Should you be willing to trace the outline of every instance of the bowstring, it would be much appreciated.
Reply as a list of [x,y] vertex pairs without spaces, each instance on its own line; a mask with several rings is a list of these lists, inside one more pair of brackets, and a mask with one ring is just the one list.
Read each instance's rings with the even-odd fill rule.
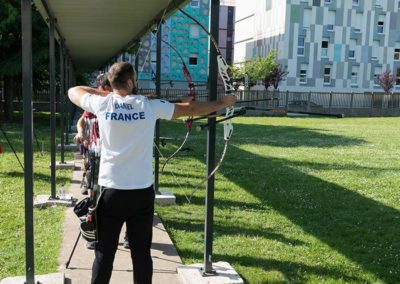
[[[190,199],[188,196],[187,196],[183,187],[176,176],[172,170],[171,173],[179,187],[182,191],[183,192],[186,199],[190,204],[191,197]],[[165,159],[165,157],[162,153],[158,146],[157,147],[156,143],[153,143],[154,146],[158,152],[161,157]]]

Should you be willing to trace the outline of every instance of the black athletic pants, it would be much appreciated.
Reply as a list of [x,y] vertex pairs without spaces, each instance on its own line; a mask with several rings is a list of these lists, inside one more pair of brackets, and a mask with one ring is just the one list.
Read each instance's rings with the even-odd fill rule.
[[128,190],[121,190],[110,188],[105,188],[97,209],[97,227],[98,239],[95,249],[95,258],[92,270],[92,284],[104,284],[109,283],[112,273],[114,257],[118,246],[120,232],[124,222],[126,222],[129,243],[131,251],[131,256],[133,263],[133,269],[134,283],[141,284],[152,283],[152,261],[150,253],[152,240],[152,227],[154,211],[154,204],[155,194],[152,186],[146,189]]

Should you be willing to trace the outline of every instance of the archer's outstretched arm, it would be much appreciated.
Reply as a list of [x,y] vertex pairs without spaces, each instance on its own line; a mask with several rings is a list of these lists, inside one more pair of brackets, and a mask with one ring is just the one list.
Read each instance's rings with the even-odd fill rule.
[[73,103],[79,107],[81,107],[81,100],[83,96],[87,93],[93,94],[101,96],[107,96],[109,92],[108,91],[104,91],[97,89],[85,86],[75,86],[77,87],[70,88],[68,91],[68,96],[72,103]]
[[193,116],[206,115],[214,112],[228,107],[234,105],[236,99],[234,95],[228,95],[223,97],[222,101],[209,102],[205,102],[191,101],[183,103],[176,103],[174,112],[173,119],[180,118],[178,117]]

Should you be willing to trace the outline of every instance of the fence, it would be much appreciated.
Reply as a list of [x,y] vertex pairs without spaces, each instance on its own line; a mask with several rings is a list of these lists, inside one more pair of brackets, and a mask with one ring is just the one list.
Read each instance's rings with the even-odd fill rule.
[[400,94],[368,93],[332,93],[334,92],[324,93],[310,92],[306,93],[302,92],[256,91],[239,91],[237,106],[253,106],[261,108],[280,108],[288,110],[290,112],[309,112],[314,113],[337,114],[341,113],[347,116],[400,116]]
[[[337,93],[331,92],[327,93],[317,92],[310,92],[306,93],[302,92],[276,91],[237,91],[237,106],[249,106],[267,110],[270,109],[284,109],[290,112],[304,112],[334,114],[342,113],[348,116],[400,116],[400,94],[369,93]],[[50,95],[48,90],[42,91],[34,91],[33,100],[35,105],[40,109],[45,111],[49,106]],[[188,90],[171,89],[163,89],[161,92],[161,98],[168,100],[178,100],[187,98],[188,94]],[[208,90],[196,90],[196,100],[201,101],[207,101],[208,97]],[[155,93],[155,89],[141,89],[139,93],[144,94]],[[22,102],[15,101],[14,104],[17,110],[22,108]],[[219,99],[225,94],[221,91],[218,95]],[[57,102],[59,96],[57,94]]]

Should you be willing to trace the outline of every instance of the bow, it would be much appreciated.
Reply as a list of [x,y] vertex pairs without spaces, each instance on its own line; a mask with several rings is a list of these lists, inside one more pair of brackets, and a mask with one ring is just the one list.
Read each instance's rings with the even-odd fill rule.
[[[180,12],[189,18],[201,27],[203,31],[207,33],[216,51],[217,55],[218,72],[224,84],[224,95],[232,95],[235,91],[229,75],[228,74],[228,65],[222,55],[217,43],[215,39],[211,34],[199,21],[183,10],[178,6],[174,0],[173,0],[174,4]],[[232,105],[231,107],[226,108],[225,115],[225,119],[222,121],[224,129],[224,147],[219,161],[215,167],[207,177],[203,180],[193,189],[190,197],[189,202],[192,197],[197,189],[205,182],[209,180],[218,170],[222,164],[226,154],[229,142],[233,132],[233,127],[231,119],[233,117],[235,109]]]
[[[182,70],[185,78],[188,84],[189,92],[188,97],[192,99],[190,100],[195,100],[196,92],[192,77],[182,56],[176,48],[169,43],[162,39],[160,40],[167,45],[177,54],[180,59],[182,63]],[[184,140],[174,153],[167,158],[163,166],[161,167],[163,172],[165,167],[171,159],[181,150],[187,141],[192,129],[193,123],[193,117],[189,117],[189,118],[185,120],[185,125],[187,129],[187,131]]]

